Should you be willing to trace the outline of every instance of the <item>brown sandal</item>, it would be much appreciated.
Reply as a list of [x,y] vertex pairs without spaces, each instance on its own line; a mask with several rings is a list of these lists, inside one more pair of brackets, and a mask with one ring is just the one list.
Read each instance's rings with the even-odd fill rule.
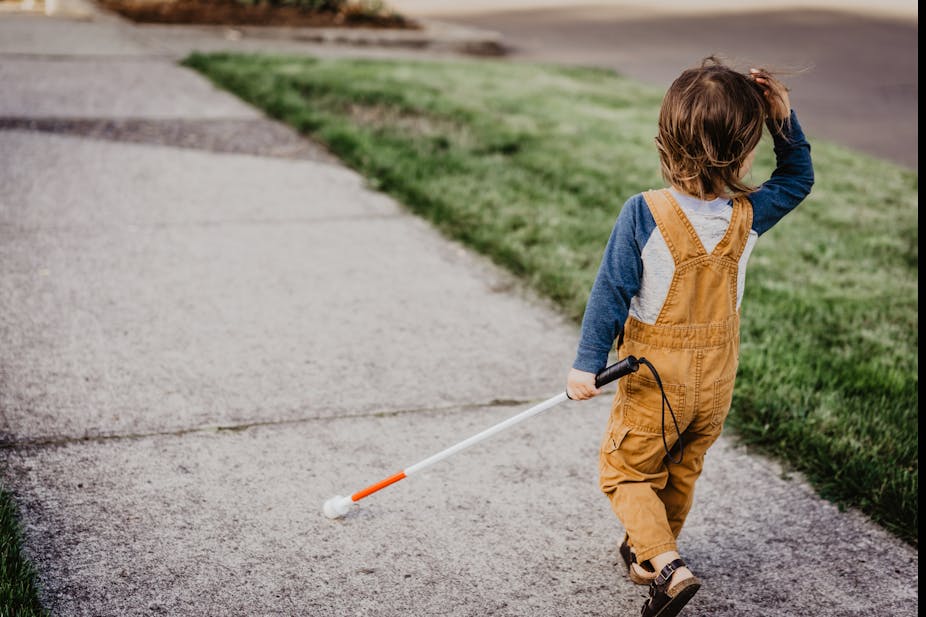
[[683,580],[673,585],[670,584],[674,573],[678,568],[687,567],[684,561],[677,558],[665,566],[650,585],[649,597],[642,608],[641,617],[675,617],[689,601],[700,588],[700,580],[694,576]]
[[648,561],[641,564],[637,562],[635,553],[629,544],[629,535],[625,533],[623,540],[619,546],[618,551],[627,569],[630,580],[635,583],[641,585],[646,585],[651,583],[657,577],[656,573]]

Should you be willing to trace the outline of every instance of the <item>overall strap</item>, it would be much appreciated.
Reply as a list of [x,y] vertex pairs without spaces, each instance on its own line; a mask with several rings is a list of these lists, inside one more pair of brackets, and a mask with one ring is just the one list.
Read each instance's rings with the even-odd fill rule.
[[740,197],[733,200],[733,211],[730,223],[724,236],[714,249],[712,255],[726,257],[738,262],[747,244],[752,225],[753,213],[751,202],[745,197]]
[[674,260],[676,266],[696,257],[707,255],[705,250],[693,227],[668,189],[645,191],[643,196]]

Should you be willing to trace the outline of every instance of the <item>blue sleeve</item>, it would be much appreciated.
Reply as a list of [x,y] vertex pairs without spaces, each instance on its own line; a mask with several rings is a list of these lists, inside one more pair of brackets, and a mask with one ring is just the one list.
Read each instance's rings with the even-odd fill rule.
[[596,373],[605,367],[611,349],[628,316],[630,302],[640,288],[643,267],[641,253],[648,237],[656,225],[642,195],[637,195],[626,202],[617,219],[604,252],[597,276],[589,297],[584,314],[577,354],[573,367],[579,370]]
[[773,137],[776,160],[776,168],[770,179],[749,195],[753,208],[753,228],[760,236],[770,229],[804,200],[809,193],[814,182],[814,175],[810,152],[810,147],[797,120],[796,114],[792,110],[789,121],[780,131],[772,122],[768,125]]

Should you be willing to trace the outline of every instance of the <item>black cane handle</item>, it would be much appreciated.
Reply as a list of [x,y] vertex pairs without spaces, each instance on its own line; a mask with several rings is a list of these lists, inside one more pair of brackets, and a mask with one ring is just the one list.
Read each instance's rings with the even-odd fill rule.
[[596,388],[600,388],[624,376],[637,371],[640,365],[636,357],[629,355],[623,359],[603,369],[596,375],[595,382]]

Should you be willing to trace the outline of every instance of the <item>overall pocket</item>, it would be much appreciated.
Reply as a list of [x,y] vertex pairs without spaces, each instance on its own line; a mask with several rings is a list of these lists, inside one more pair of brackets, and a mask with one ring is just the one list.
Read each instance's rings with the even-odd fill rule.
[[[663,426],[663,407],[662,392],[656,381],[638,374],[626,375],[625,396],[623,408],[625,423],[642,431],[661,434]],[[686,404],[686,385],[662,382],[662,385],[680,430],[684,431],[690,420],[690,412]],[[668,404],[665,408],[665,431],[675,431]]]
[[620,423],[610,424],[601,449],[604,454],[610,454],[618,450],[622,442],[629,432],[630,427]]
[[711,427],[715,428],[722,425],[728,414],[731,406],[735,380],[736,375],[734,374],[714,382],[713,386],[711,416]]
[[625,464],[620,449],[622,443],[630,431],[630,427],[620,422],[615,422],[613,418],[604,437],[599,455],[599,478],[601,490],[607,494],[616,489],[626,478]]

